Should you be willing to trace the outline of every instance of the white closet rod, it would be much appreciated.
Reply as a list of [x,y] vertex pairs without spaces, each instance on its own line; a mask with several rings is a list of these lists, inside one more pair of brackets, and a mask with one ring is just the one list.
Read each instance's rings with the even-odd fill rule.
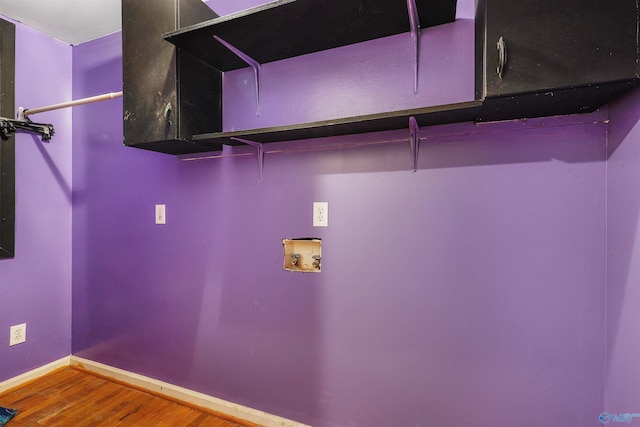
[[114,92],[106,94],[89,97],[71,101],[60,103],[42,107],[30,109],[21,109],[19,115],[26,116],[49,111],[59,109],[65,108],[91,103],[103,101],[123,96],[123,92],[122,91],[118,92]]

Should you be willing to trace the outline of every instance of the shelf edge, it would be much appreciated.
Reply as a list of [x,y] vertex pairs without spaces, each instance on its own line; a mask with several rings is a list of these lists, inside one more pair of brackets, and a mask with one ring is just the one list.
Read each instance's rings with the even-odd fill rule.
[[225,145],[241,145],[241,142],[234,141],[234,138],[240,138],[262,143],[269,143],[295,140],[338,136],[400,129],[409,127],[409,117],[416,117],[420,126],[427,126],[452,123],[464,121],[473,121],[484,102],[475,100],[460,103],[396,111],[387,113],[381,113],[297,124],[241,130],[210,133],[194,135],[193,142],[221,143]]

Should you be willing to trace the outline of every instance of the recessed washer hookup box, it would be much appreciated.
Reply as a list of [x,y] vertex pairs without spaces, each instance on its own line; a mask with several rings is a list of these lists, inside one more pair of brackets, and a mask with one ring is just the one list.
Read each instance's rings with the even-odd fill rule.
[[283,239],[284,259],[283,268],[288,271],[301,272],[321,272],[322,240],[318,238],[298,238],[296,239]]

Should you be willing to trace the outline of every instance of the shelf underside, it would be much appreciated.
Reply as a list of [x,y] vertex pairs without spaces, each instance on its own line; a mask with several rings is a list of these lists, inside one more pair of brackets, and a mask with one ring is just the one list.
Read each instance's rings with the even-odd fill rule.
[[195,143],[211,145],[212,149],[219,148],[223,145],[244,145],[238,139],[261,143],[268,143],[337,136],[402,129],[409,129],[409,117],[414,117],[419,126],[428,126],[461,122],[474,121],[479,112],[482,105],[481,100],[468,102],[416,109],[398,111],[390,113],[375,114],[348,118],[258,129],[200,134],[193,137]]
[[[213,38],[217,36],[260,63],[266,63],[410,31],[410,17],[406,0],[282,0],[190,26],[164,35],[166,40],[223,72],[247,67],[246,63]],[[456,0],[415,0],[421,28],[454,22],[456,13]]]

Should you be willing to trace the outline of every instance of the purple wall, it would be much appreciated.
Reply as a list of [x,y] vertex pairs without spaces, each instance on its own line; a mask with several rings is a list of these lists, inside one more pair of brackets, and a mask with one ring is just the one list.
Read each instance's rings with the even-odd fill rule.
[[640,288],[638,284],[640,277],[640,265],[637,254],[637,247],[640,237],[638,226],[640,211],[640,195],[638,189],[640,182],[640,151],[638,143],[640,136],[640,94],[636,91],[611,106],[611,122],[608,141],[608,246],[607,319],[607,359],[606,408],[611,413],[640,412],[640,371],[637,366],[640,355],[640,326]]
[[[268,150],[299,147],[305,150],[267,153],[263,182],[259,182],[255,156],[190,161],[122,146],[122,100],[115,100],[73,109],[73,353],[319,427],[356,426],[596,426],[603,407],[606,166],[606,111],[594,115],[475,126],[466,124],[424,129],[418,172],[412,172],[406,131],[268,146]],[[73,98],[119,90],[121,83],[121,37],[117,34],[73,48]],[[282,237],[323,237],[323,271],[319,274],[296,274],[282,270]],[[300,104],[298,81],[287,74],[289,87],[269,95],[264,102],[287,112],[273,120],[294,120],[288,106]],[[344,70],[331,55],[323,54],[273,66],[334,68]],[[303,113],[313,120],[345,107],[345,97],[329,97]],[[329,201],[330,228],[311,227],[312,201]],[[167,226],[153,225],[155,203],[167,204]],[[339,73],[340,86],[349,91],[358,74]],[[397,109],[403,98],[394,94],[376,108]],[[308,150],[315,145],[364,143],[344,149]],[[466,98],[467,86],[446,86],[452,97]],[[469,70],[470,58],[460,58],[462,70]],[[227,97],[225,107],[233,108],[236,101]]]
[[[0,381],[4,380],[68,355],[71,347],[71,125],[71,111],[58,111],[34,116],[32,120],[55,124],[56,133],[54,143],[42,143],[39,137],[26,133],[16,134],[16,258],[0,260],[0,287],[4,301],[0,313]],[[16,23],[16,84],[15,89],[16,107],[36,107],[69,100],[71,96],[72,48]],[[14,347],[8,347],[10,326],[27,322],[27,342]]]
[[[389,109],[402,110],[470,101],[474,99],[474,63],[469,59],[474,57],[474,20],[465,19],[423,30],[421,37],[418,94],[414,94],[413,44],[409,33],[307,55],[302,60],[274,62],[262,65],[260,115],[256,115],[256,98],[253,72],[250,68],[224,73],[223,127],[227,130],[259,128],[378,113]],[[284,103],[280,94],[290,91],[294,86],[297,95],[288,97]]]

